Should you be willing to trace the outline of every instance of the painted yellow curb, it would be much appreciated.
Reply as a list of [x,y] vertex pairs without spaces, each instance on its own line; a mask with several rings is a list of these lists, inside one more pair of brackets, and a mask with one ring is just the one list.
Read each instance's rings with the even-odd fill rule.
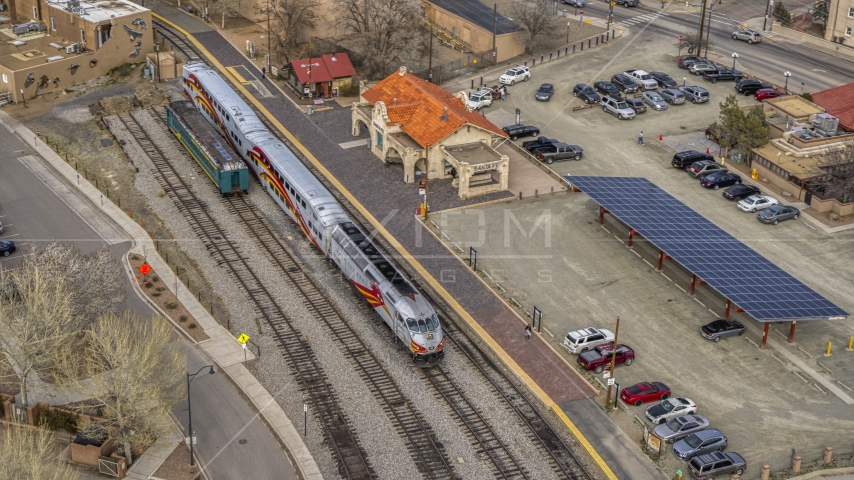
[[[502,359],[508,366],[546,406],[553,410],[578,440],[609,479],[618,480],[615,475],[585,437],[559,407],[497,343],[443,287],[361,204],[273,115],[236,79],[232,77],[236,88],[285,136],[314,166],[324,176],[365,216],[371,224],[392,246],[400,254],[409,261],[419,273],[431,286],[468,324]],[[212,54],[191,35],[173,23],[156,14],[151,14],[179,31],[190,41],[224,74],[231,73]]]

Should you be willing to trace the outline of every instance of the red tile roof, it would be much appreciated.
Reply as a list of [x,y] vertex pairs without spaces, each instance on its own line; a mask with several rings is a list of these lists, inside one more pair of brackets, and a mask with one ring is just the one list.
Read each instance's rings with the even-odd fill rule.
[[333,81],[333,79],[350,77],[356,74],[348,55],[342,52],[334,54],[335,59],[333,62],[333,54],[329,54],[319,57],[311,58],[311,68],[309,76],[309,60],[305,59],[295,60],[290,63],[300,83],[305,83],[310,81],[313,83]]
[[[372,87],[362,95],[371,105],[382,100],[386,105],[389,119],[393,122],[401,125],[401,129],[422,147],[436,144],[466,124],[471,124],[500,136],[508,136],[503,131],[478,113],[467,111],[461,101],[449,92],[435,85],[408,73],[395,72]],[[443,117],[447,108],[447,121]]]
[[828,113],[838,118],[841,126],[850,131],[854,131],[854,83],[850,83],[812,94],[813,102],[826,109]]

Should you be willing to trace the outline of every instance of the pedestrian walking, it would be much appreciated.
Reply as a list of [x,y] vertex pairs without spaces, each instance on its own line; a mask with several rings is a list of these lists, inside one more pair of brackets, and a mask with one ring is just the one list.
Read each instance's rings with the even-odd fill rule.
[[525,336],[526,340],[530,340],[532,330],[530,325],[527,325],[525,329]]
[[500,97],[502,101],[505,100],[506,100],[506,91],[505,87],[502,86],[500,89]]
[[638,145],[644,146],[644,136],[642,131],[640,131],[638,135]]
[[265,79],[266,73],[266,67],[264,67],[266,66],[262,67],[262,79]]
[[452,167],[450,171],[452,178],[456,178],[457,171],[456,171],[455,167]]

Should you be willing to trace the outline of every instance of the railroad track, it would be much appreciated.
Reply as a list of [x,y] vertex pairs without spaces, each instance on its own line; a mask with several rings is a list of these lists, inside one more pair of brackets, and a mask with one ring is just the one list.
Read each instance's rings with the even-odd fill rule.
[[376,476],[340,403],[325,373],[319,365],[316,355],[301,333],[292,325],[271,294],[255,274],[233,243],[227,240],[226,234],[207,210],[205,203],[198,198],[132,115],[126,113],[117,115],[120,121],[155,165],[154,175],[220,266],[224,267],[251,300],[258,314],[266,320],[303,393],[312,404],[322,426],[326,441],[336,456],[339,469],[345,478],[358,479],[372,479]]
[[188,42],[180,35],[175,32],[165,24],[153,18],[152,21],[155,31],[166,40],[170,42],[185,58],[186,63],[198,61],[203,61],[203,56],[199,50],[193,45]]

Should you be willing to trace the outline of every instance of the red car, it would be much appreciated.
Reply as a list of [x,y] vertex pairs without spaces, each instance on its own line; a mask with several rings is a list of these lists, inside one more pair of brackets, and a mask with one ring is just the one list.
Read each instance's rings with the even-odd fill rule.
[[760,101],[760,102],[770,98],[775,98],[783,95],[784,94],[773,89],[767,88],[763,88],[756,91],[754,95],[755,100]]
[[[605,369],[609,368],[613,353],[613,344],[605,344],[595,347],[595,349],[584,352],[577,357],[577,362],[583,367],[588,370],[592,370],[596,373],[602,373]],[[626,345],[622,344],[618,344],[615,358],[615,365],[631,365],[635,357],[634,351]]]
[[622,389],[620,393],[620,398],[626,403],[630,405],[639,406],[647,402],[663,400],[670,396],[671,390],[665,384],[658,382],[642,382],[635,385]]

